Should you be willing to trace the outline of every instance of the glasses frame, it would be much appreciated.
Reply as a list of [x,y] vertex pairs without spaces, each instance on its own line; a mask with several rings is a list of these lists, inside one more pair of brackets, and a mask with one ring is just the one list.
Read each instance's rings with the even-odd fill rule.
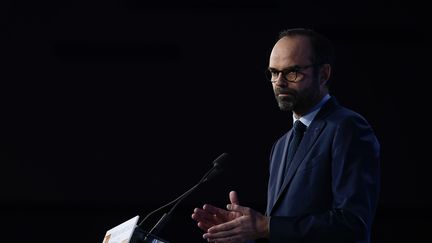
[[[316,66],[318,65],[316,64],[310,64],[308,65],[302,65],[304,66],[297,65],[287,68],[283,70],[277,70],[273,68],[269,68],[265,71],[265,75],[268,80],[272,83],[274,83],[278,81],[276,80],[272,80],[273,75],[272,74],[272,73],[276,73],[278,78],[281,73],[283,78],[283,79],[287,81],[287,82],[296,83],[301,81],[303,79],[297,79],[299,73],[303,75],[306,73],[300,72],[311,67]],[[294,78],[289,78],[288,75],[293,75]]]

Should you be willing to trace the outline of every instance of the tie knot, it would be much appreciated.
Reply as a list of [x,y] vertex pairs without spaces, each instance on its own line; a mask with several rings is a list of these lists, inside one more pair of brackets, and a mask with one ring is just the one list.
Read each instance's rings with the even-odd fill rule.
[[294,126],[294,133],[296,134],[300,134],[304,133],[305,129],[306,131],[306,127],[300,120],[296,120],[298,121],[295,121]]

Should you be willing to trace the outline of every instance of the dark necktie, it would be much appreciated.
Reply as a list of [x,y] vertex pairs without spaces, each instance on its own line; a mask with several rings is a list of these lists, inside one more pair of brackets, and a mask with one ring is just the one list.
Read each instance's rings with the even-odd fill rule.
[[292,160],[299,145],[304,133],[306,129],[306,126],[299,120],[298,120],[294,123],[293,128],[293,132],[291,141],[288,148],[286,159],[281,167],[281,172],[279,178],[279,183],[278,187],[280,191],[281,188],[284,180],[284,178],[287,173],[289,169],[291,164],[291,160]]
[[287,158],[286,162],[289,164],[290,164],[299,145],[304,133],[306,129],[306,126],[299,120],[298,120],[294,123],[293,130],[293,138],[290,143],[289,146],[287,154]]

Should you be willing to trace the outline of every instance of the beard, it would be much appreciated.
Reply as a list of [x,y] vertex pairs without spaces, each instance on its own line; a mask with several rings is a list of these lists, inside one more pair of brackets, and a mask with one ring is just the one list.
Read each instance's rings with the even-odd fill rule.
[[[296,106],[298,94],[295,90],[279,89],[277,88],[275,91],[275,97],[279,106],[280,110],[285,111],[293,111]],[[285,94],[281,96],[280,95],[280,94]]]
[[295,90],[287,88],[276,87],[274,91],[276,100],[277,100],[280,110],[285,111],[293,111],[299,114],[305,114],[310,109],[319,101],[320,97],[320,92],[318,80],[313,80],[312,84],[308,87],[302,90]]

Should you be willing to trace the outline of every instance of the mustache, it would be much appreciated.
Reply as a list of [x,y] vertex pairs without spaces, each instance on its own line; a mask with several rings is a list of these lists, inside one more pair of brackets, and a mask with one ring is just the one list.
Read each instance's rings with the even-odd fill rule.
[[283,94],[289,94],[294,96],[298,94],[297,93],[295,90],[289,89],[277,88],[275,89],[275,93],[276,95]]

